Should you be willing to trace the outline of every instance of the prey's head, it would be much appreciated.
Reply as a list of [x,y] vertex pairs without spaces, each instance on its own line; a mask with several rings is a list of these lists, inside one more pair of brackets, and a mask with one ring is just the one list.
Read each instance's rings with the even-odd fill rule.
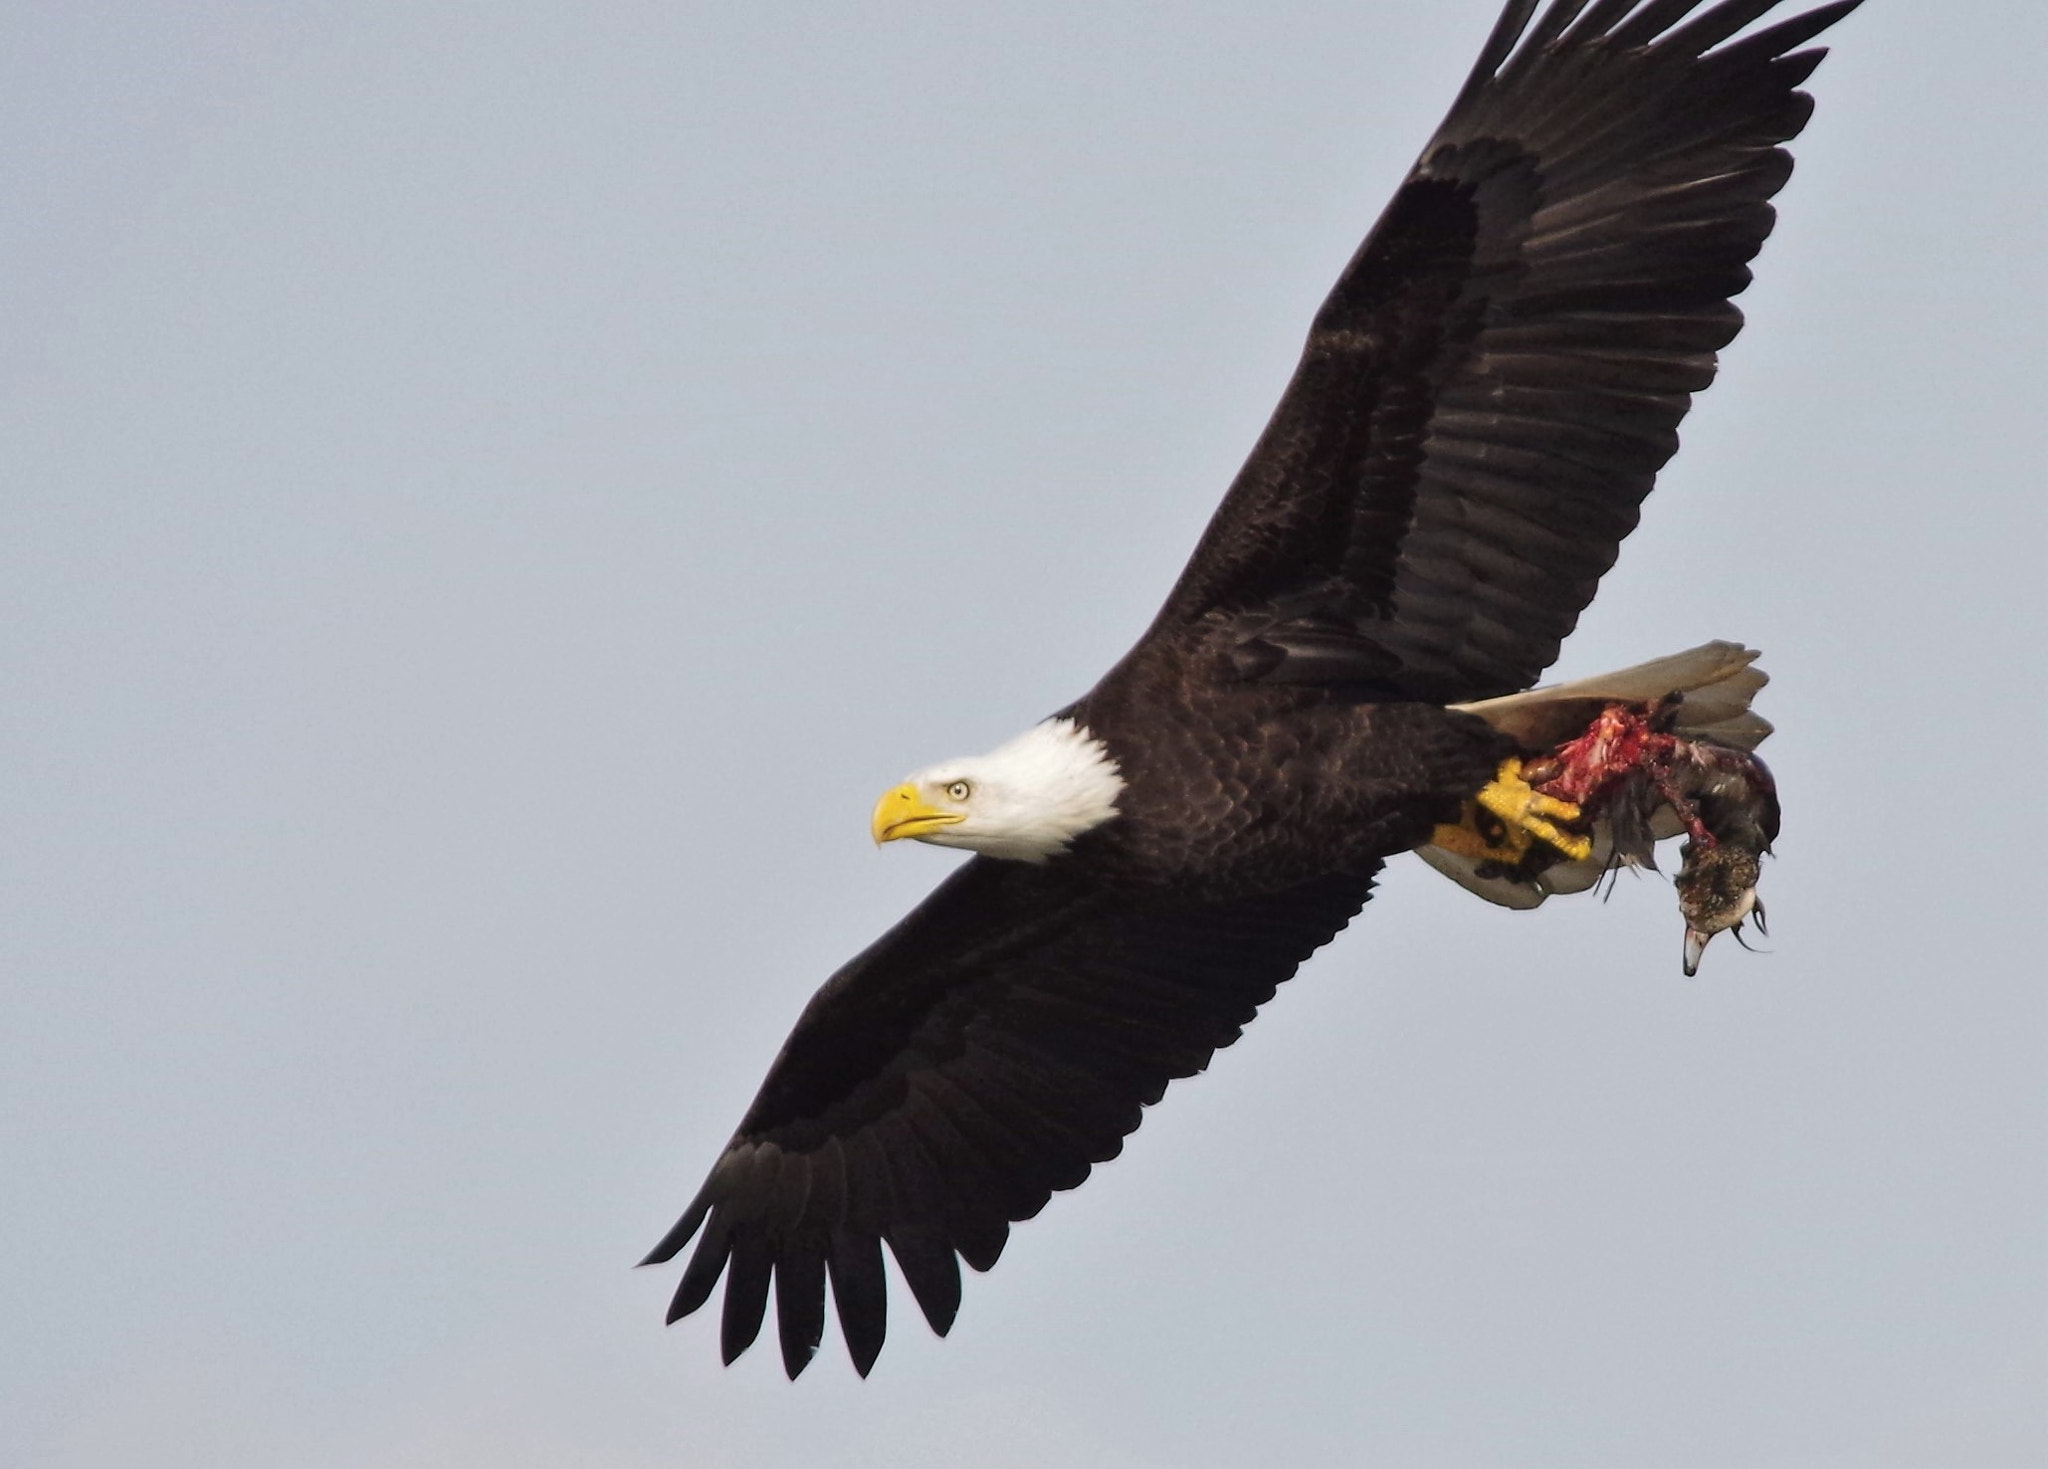
[[948,761],[919,772],[882,796],[873,813],[872,830],[877,844],[907,837],[1011,860],[1043,862],[1065,850],[1075,838],[1113,818],[1125,781],[1101,741],[1071,719],[1047,720],[987,754]]
[[1674,884],[1686,927],[1682,965],[1685,976],[1695,976],[1708,941],[1719,932],[1732,930],[1737,942],[1747,949],[1741,933],[1745,920],[1753,921],[1759,933],[1766,933],[1764,908],[1755,891],[1760,874],[1760,854],[1731,841],[1707,849],[1689,841],[1681,848],[1683,866]]

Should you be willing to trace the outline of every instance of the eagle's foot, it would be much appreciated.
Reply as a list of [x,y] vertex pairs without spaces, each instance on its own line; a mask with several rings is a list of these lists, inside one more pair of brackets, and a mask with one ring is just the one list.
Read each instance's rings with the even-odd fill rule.
[[1519,759],[1510,758],[1501,764],[1494,779],[1466,804],[1459,824],[1437,825],[1430,842],[1458,855],[1511,867],[1520,864],[1538,840],[1549,845],[1573,861],[1590,856],[1592,840],[1557,824],[1577,821],[1582,813],[1578,804],[1543,794],[1526,782]]

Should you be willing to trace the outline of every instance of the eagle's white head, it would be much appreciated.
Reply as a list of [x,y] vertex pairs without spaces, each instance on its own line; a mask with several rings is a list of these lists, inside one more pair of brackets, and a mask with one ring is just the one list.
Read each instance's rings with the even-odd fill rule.
[[1072,719],[1047,720],[985,755],[950,760],[916,773],[881,797],[873,813],[872,830],[877,844],[907,837],[1005,859],[1042,862],[1065,850],[1075,838],[1114,817],[1125,782],[1103,743]]

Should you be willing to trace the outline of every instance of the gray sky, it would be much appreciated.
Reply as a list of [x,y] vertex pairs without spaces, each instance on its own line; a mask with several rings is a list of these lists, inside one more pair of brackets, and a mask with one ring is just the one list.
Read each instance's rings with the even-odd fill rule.
[[720,1370],[712,1320],[659,1326],[675,1271],[628,1271],[690,1196],[809,991],[957,860],[934,849],[871,851],[867,806],[909,768],[992,744],[1085,689],[1145,623],[1279,392],[1313,308],[1452,96],[1496,3],[900,6],[14,4],[0,56],[8,220],[0,228],[0,1015],[0,1462],[40,1465],[611,1466],[1320,1464],[2022,1469],[2048,1460],[2048,1007],[2040,980],[2044,271],[2040,5],[1875,0],[1839,28],[1740,340],[1558,672],[1578,676],[1725,635],[1764,647],[1788,828],[1768,878],[1769,956],[1715,946],[1698,981],[1681,980],[1676,905],[1656,879],[1522,916],[1486,907],[1411,861],[1206,1076],[1176,1086],[1120,1160],[1026,1226],[939,1343],[898,1295],[889,1349],[863,1385],[835,1340],[794,1388],[768,1348]]

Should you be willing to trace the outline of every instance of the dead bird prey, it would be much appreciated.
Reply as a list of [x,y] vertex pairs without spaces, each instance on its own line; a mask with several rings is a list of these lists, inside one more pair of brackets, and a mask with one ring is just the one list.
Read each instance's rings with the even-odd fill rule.
[[[1672,682],[1670,691],[1652,698],[1590,697],[1582,686],[1540,690],[1467,708],[1531,741],[1562,732],[1549,754],[1521,761],[1519,775],[1538,795],[1573,813],[1574,827],[1554,836],[1508,825],[1491,812],[1493,786],[1468,801],[1459,824],[1439,830],[1424,859],[1489,900],[1517,908],[1532,907],[1554,893],[1582,891],[1622,866],[1655,869],[1654,843],[1683,833],[1680,871],[1674,882],[1686,928],[1682,971],[1693,977],[1709,938],[1753,919],[1762,933],[1765,915],[1756,891],[1762,860],[1780,830],[1780,809],[1774,780],[1753,749],[1771,730],[1748,706],[1766,676],[1751,666],[1757,654],[1732,644],[1712,644],[1593,682],[1607,690]],[[1577,730],[1572,724],[1596,704],[1598,712]]]

